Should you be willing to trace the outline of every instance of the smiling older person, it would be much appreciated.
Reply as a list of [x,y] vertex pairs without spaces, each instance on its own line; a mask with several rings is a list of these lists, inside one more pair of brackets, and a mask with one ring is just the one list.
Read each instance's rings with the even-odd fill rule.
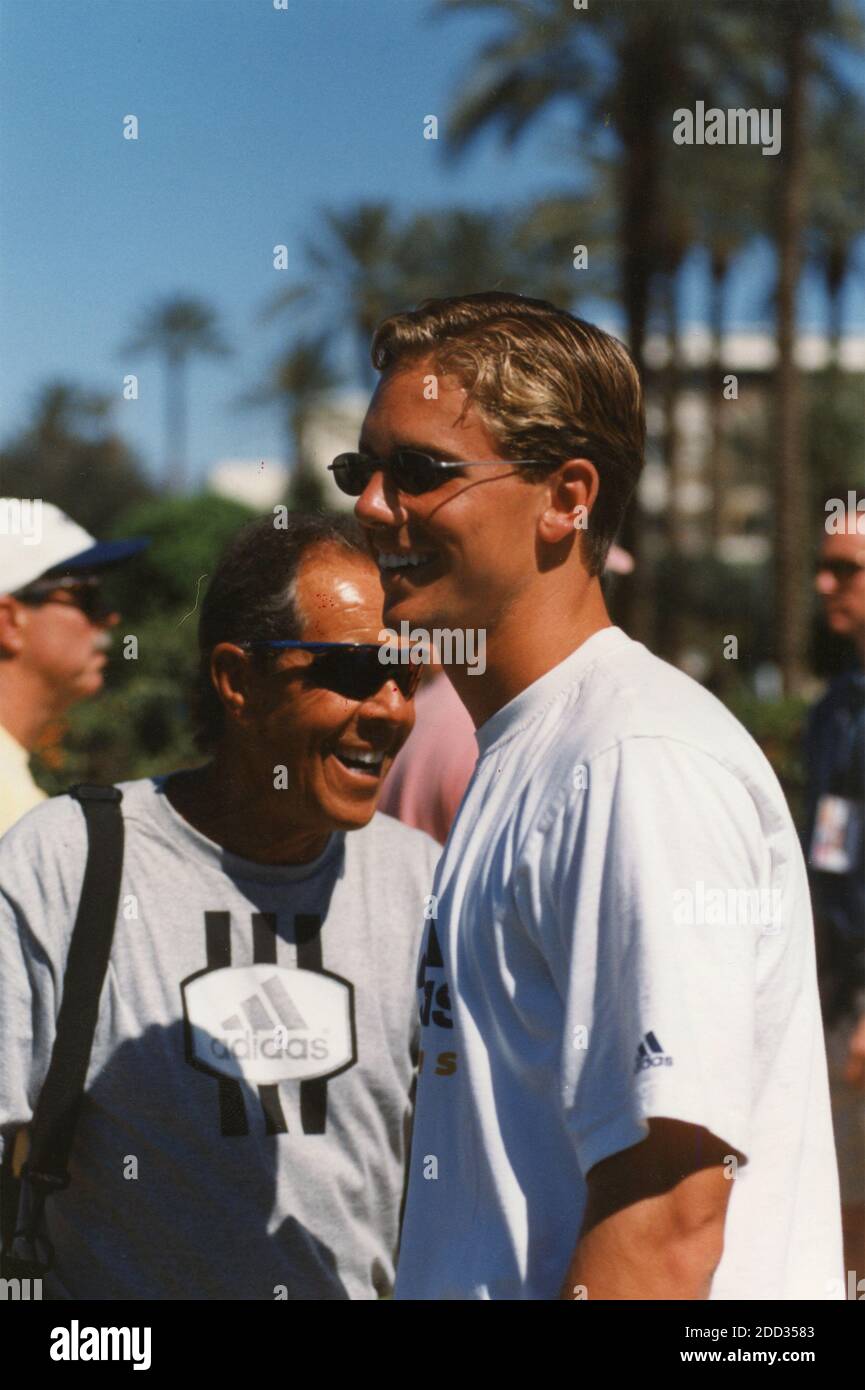
[[[57,1297],[135,1299],[367,1299],[389,1294],[393,1283],[416,1053],[414,978],[419,936],[439,846],[423,834],[375,813],[381,781],[412,726],[417,668],[380,663],[381,591],[376,569],[351,521],[292,517],[282,529],[267,517],[242,530],[218,566],[204,600],[200,623],[200,740],[213,756],[199,769],[122,785],[125,846],[121,901],[72,1157],[70,1186],[46,1204],[47,1234],[56,1252],[49,1290]],[[87,856],[84,819],[77,801],[64,796],[28,814],[0,846],[0,1126],[5,1137],[30,1120],[55,1038],[61,976]]]

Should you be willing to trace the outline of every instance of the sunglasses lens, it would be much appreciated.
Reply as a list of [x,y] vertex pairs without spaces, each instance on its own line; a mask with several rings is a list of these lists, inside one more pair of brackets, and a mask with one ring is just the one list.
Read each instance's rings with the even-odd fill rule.
[[[385,466],[388,475],[399,490],[409,495],[420,495],[437,487],[442,480],[442,474],[431,457],[417,451],[404,449],[395,452]],[[330,467],[336,483],[345,494],[356,497],[362,494],[374,472],[383,465],[361,454],[350,453],[338,456]]]
[[377,693],[388,679],[394,681],[405,699],[413,698],[421,673],[420,667],[381,663],[377,651],[365,649],[346,650],[321,653],[310,666],[310,677],[318,686],[355,701],[362,701]]
[[416,692],[422,673],[421,665],[395,666],[385,666],[388,678],[393,679],[405,700],[411,699]]
[[336,482],[341,491],[350,496],[361,496],[373,472],[370,460],[359,454],[342,454],[335,459],[331,468]]
[[341,651],[333,651],[317,657],[313,664],[314,679],[320,686],[346,698],[359,701],[368,698],[381,683],[381,677],[374,653]]
[[440,482],[442,476],[431,457],[413,450],[398,450],[394,455],[389,466],[395,482],[398,488],[410,495],[420,495],[435,488]]
[[827,573],[831,574],[836,581],[841,582],[848,580],[852,575],[858,572],[859,568],[854,562],[841,560],[833,561],[819,562],[816,567],[816,574]]
[[88,618],[93,619],[104,614],[105,610],[103,598],[98,589],[88,587],[82,589],[76,599],[79,606]]

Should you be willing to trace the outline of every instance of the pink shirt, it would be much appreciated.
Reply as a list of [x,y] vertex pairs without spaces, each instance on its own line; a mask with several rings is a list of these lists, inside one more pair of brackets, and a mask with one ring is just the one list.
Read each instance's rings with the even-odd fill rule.
[[472,720],[447,677],[440,673],[420,686],[415,698],[416,720],[414,729],[387,776],[377,809],[412,827],[424,830],[441,843],[445,841],[452,821],[473,772],[478,752]]

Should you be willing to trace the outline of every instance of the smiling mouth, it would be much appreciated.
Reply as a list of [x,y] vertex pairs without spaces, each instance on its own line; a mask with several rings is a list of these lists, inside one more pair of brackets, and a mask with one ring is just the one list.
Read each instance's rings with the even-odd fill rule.
[[406,576],[413,576],[426,570],[438,558],[434,552],[416,550],[405,552],[391,552],[379,551],[376,556],[381,577]]
[[383,750],[374,750],[346,749],[334,749],[332,755],[339,765],[352,775],[377,782],[381,777],[386,755]]

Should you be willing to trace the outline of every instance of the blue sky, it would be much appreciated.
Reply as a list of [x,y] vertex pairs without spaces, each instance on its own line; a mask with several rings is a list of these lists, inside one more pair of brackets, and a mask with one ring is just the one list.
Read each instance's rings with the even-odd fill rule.
[[[162,383],[157,360],[121,354],[144,307],[180,291],[213,302],[235,353],[223,362],[196,362],[190,373],[190,464],[195,478],[221,457],[280,457],[283,437],[276,412],[240,410],[236,398],[255,386],[286,337],[285,326],[259,324],[257,314],[288,278],[272,267],[272,246],[284,242],[299,273],[301,243],[313,232],[320,208],[382,198],[406,213],[443,204],[504,208],[562,188],[568,173],[562,162],[562,113],[539,123],[513,152],[486,135],[460,164],[447,164],[440,143],[421,139],[422,118],[433,112],[443,121],[481,40],[501,27],[498,18],[467,15],[433,21],[431,0],[290,0],[288,12],[274,10],[272,0],[0,0],[0,313],[4,329],[0,372],[0,441],[25,423],[40,385],[60,377],[116,396],[115,423],[148,468],[157,470],[162,438]],[[772,259],[754,253],[739,277],[731,318],[738,327],[754,321],[754,306],[763,302]],[[802,326],[821,328],[825,310],[818,284],[810,282],[802,297]],[[860,285],[846,294],[846,328],[860,332],[865,324],[865,293]],[[705,306],[696,272],[685,290],[685,318],[699,322]],[[140,378],[139,401],[121,400],[122,376],[133,370]],[[140,119],[139,140],[122,139],[122,118],[132,112]]]

